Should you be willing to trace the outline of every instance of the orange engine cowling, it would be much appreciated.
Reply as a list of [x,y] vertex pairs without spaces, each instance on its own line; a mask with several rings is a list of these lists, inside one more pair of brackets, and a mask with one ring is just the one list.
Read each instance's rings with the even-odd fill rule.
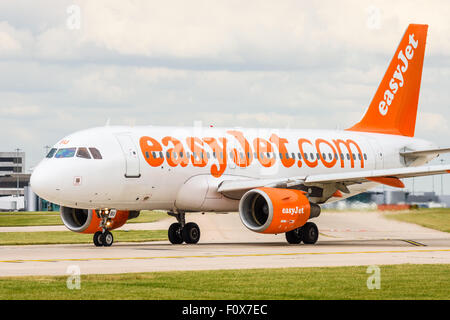
[[[65,226],[70,230],[74,232],[85,233],[94,233],[98,231],[102,231],[100,225],[101,220],[94,211],[96,210],[79,209],[61,206],[60,211],[61,218]],[[135,218],[139,215],[139,211],[124,211],[118,210],[114,218],[110,219],[110,224],[108,227],[109,230],[117,229],[118,228],[125,224],[127,220]]]
[[239,203],[240,218],[244,225],[250,230],[261,233],[269,233],[274,234],[288,232],[304,225],[308,219],[319,216],[320,212],[320,206],[310,202],[303,191],[291,189],[267,188],[263,187],[250,190],[244,194]]

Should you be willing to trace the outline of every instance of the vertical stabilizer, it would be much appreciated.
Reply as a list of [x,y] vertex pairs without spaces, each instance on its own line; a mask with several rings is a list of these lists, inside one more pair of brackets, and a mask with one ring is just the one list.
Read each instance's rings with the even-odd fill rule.
[[410,24],[405,33],[374,96],[368,109],[361,121],[347,130],[400,135],[413,137],[414,135],[424,56],[428,25]]

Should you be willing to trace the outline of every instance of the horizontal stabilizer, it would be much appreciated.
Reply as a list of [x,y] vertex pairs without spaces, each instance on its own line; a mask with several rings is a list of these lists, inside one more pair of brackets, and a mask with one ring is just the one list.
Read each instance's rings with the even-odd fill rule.
[[429,155],[437,155],[445,153],[450,153],[450,148],[438,148],[434,149],[428,149],[420,150],[408,151],[404,151],[400,152],[400,155],[407,157],[417,157]]

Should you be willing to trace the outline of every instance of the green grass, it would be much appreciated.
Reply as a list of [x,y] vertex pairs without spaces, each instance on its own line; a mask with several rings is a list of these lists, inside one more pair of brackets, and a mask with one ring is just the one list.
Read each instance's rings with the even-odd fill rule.
[[429,228],[439,230],[445,232],[450,232],[450,209],[446,208],[434,208],[430,209],[421,209],[405,211],[397,212],[393,212],[385,213],[385,217],[396,220],[406,222],[413,223]]
[[[63,225],[60,217],[59,212],[50,212],[45,211],[41,212],[0,212],[0,227],[9,227],[32,226],[42,226]],[[138,218],[132,219],[127,222],[130,223],[141,223],[154,222],[169,217],[165,212],[158,211],[154,211],[142,210]]]
[[39,226],[58,225],[62,225],[62,222],[58,212],[0,212],[0,227],[5,227],[28,226]]
[[[69,231],[53,231],[51,232],[0,232],[0,245],[27,245],[50,244],[76,244],[93,243],[93,234],[82,234]],[[168,240],[167,230],[131,230],[129,231],[121,230],[112,231],[115,242],[134,242],[157,241]]]
[[229,300],[312,299],[450,299],[450,265],[415,265],[405,264],[380,266],[381,272],[381,289],[368,290],[366,283],[370,274],[366,273],[367,267],[362,266],[354,267],[291,268],[277,269],[266,269],[164,272],[105,275],[81,275],[81,290],[68,290],[66,284],[67,276],[0,277],[0,299],[81,299],[85,300],[136,299],[186,299]]

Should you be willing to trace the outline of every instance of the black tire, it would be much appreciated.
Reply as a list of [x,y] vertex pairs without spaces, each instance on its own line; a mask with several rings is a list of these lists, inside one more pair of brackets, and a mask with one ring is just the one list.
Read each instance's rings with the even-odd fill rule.
[[103,246],[103,243],[101,241],[102,232],[101,231],[97,231],[94,235],[93,237],[93,241],[95,245],[95,246],[100,247],[98,246]]
[[195,223],[191,222],[186,224],[182,231],[182,236],[184,241],[188,244],[197,244],[200,238],[200,229],[198,225]]
[[285,235],[286,239],[289,244],[300,244],[303,238],[303,230],[301,227],[285,233]]
[[101,236],[101,241],[103,244],[103,246],[108,247],[112,245],[114,241],[114,238],[111,232],[107,231],[105,231]]
[[182,244],[183,242],[181,226],[182,225],[178,223],[174,223],[169,227],[168,232],[168,237],[171,244]]
[[312,222],[308,222],[302,227],[303,231],[303,239],[302,239],[305,244],[315,244],[318,239],[319,233],[317,226],[313,223]]

